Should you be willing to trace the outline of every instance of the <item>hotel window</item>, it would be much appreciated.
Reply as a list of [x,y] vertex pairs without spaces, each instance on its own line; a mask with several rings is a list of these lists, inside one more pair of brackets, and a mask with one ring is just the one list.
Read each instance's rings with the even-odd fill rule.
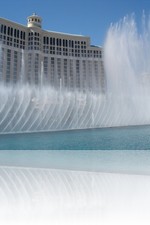
[[63,40],[63,47],[65,47],[65,40]]
[[39,33],[35,32],[35,36],[39,36]]
[[98,51],[96,50],[93,51],[94,55],[94,58],[97,58],[98,56]]
[[69,56],[74,56],[74,49],[69,49]]
[[81,50],[82,57],[86,57],[86,50]]
[[23,32],[23,38],[25,41],[25,32]]
[[53,39],[51,37],[50,39],[50,45],[54,44],[53,43]]
[[55,45],[55,38],[53,38],[53,45]]
[[86,61],[84,60],[82,61],[83,75],[83,87],[85,91],[86,85]]
[[47,36],[46,40],[46,44],[49,45],[49,38]]
[[57,60],[57,69],[58,81],[61,79],[61,59],[59,57]]
[[64,86],[67,87],[67,79],[68,81],[67,76],[67,59],[64,59]]
[[44,64],[43,62],[44,66],[43,64],[44,68],[44,73],[47,78],[48,72],[48,57],[44,57]]
[[55,47],[50,47],[50,54],[55,54]]
[[4,26],[5,25],[1,24],[1,33],[3,33],[3,30]]
[[77,50],[75,50],[75,55],[77,58]]
[[74,88],[73,87],[73,60],[70,60],[70,87]]
[[74,48],[74,41],[70,40],[69,41],[69,46],[70,48]]
[[102,52],[100,50],[99,55],[99,57],[102,58]]
[[11,61],[11,50],[8,49],[7,52],[7,62],[6,75],[6,82],[9,82],[10,80],[10,75]]
[[23,32],[21,30],[20,34],[20,38],[23,39]]
[[61,39],[57,38],[57,46],[61,46]]
[[13,82],[16,83],[17,81],[17,67],[18,59],[18,55],[17,51],[14,51],[14,58],[13,71]]
[[10,27],[8,27],[7,30],[7,35],[10,35]]
[[92,57],[92,50],[88,50],[88,57]]
[[6,34],[6,26],[4,26],[4,34]]
[[94,70],[95,74],[94,72],[95,77],[95,81],[97,85],[98,83],[98,62],[96,60],[94,63]]
[[58,47],[59,45],[59,39],[57,37],[56,41]]
[[76,87],[79,88],[80,88],[80,64],[79,60],[76,60]]
[[46,37],[44,35],[43,39],[43,43],[46,44]]
[[63,55],[66,56],[68,55],[68,49],[67,48],[63,48]]
[[89,86],[90,91],[92,87],[92,61],[88,61],[88,70],[89,78],[89,82],[88,84]]
[[57,47],[57,55],[61,55],[61,48],[59,47]]
[[18,36],[17,35],[17,32],[15,28],[14,30],[14,37]]
[[50,75],[51,73],[50,80],[52,86],[54,84],[54,80],[55,66],[55,62],[53,56],[51,59],[51,71]]
[[35,66],[34,64],[35,72],[35,84],[38,84],[39,80],[39,76],[38,78],[39,74],[39,54],[35,54]]
[[19,38],[19,30],[17,30],[17,38]]
[[11,36],[13,36],[13,28],[11,28]]
[[3,77],[3,71],[4,57],[4,48],[1,48],[0,55],[0,78],[2,81]]
[[72,42],[73,41],[69,40],[69,45],[70,49],[72,46]]
[[68,40],[64,40],[63,38],[63,47],[68,47]]

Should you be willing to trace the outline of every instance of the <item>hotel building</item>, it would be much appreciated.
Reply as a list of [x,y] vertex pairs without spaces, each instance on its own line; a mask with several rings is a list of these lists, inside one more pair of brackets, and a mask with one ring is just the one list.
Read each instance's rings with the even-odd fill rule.
[[42,28],[42,18],[34,14],[27,18],[27,26],[21,25],[11,21],[1,18],[0,19],[0,82],[15,83],[20,82],[39,85],[44,84],[57,88],[61,87],[70,90],[86,91],[86,90],[98,92],[104,92],[105,88],[105,80],[103,64],[103,49],[100,47],[90,45],[90,38],[86,36],[61,33],[44,30]]

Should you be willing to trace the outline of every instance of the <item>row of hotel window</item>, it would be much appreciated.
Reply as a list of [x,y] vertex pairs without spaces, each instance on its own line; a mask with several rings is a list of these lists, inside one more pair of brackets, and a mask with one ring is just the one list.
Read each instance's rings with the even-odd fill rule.
[[[53,46],[49,47],[47,46],[43,46],[43,53],[55,55],[71,56],[80,57],[80,56],[84,57],[88,57],[101,58],[102,56],[102,52],[97,50],[93,50],[77,49],[70,49],[66,48],[58,47],[57,48]],[[7,40],[5,36],[4,35],[3,40],[0,34],[0,41],[4,44],[18,48],[25,49],[25,41],[20,40],[16,39],[15,39],[8,37],[7,36]],[[40,45],[36,43],[35,42],[33,46],[33,44],[29,42],[28,45],[28,50],[40,50]]]
[[[43,40],[43,44],[46,45],[54,45],[66,47],[76,48],[78,47],[79,49],[81,44],[81,48],[86,48],[86,41],[81,41],[67,40],[58,38],[50,37],[45,37],[44,35]],[[25,40],[26,35],[25,31],[20,31],[22,30],[17,29],[1,24],[0,27],[0,33],[6,35],[17,38]],[[35,32],[29,32],[29,36],[28,40],[30,41],[31,40],[39,41],[39,33]],[[33,37],[34,36],[36,37]]]
[[[86,44],[86,42],[84,41],[80,41],[82,42],[78,41],[68,40],[56,38],[48,37],[43,37],[43,44],[52,45],[54,45],[66,47],[71,47],[73,48],[75,43],[75,45],[77,44],[79,45],[80,44],[85,46]],[[25,40],[26,35],[25,31],[20,31],[22,30],[17,29],[1,24],[0,27],[0,33],[3,34],[13,37]],[[33,40],[33,37],[31,36],[39,36],[39,33],[35,32],[29,32],[29,41],[32,40]],[[36,40],[37,38],[35,37],[34,39]]]
[[[43,37],[43,44],[52,45],[54,45],[66,47],[70,47],[74,48],[74,45],[80,45],[81,43],[81,49],[83,45],[85,49],[86,47],[86,42],[84,41],[79,41],[67,40],[58,38],[48,37]],[[17,29],[1,24],[0,27],[0,33],[6,35],[17,38],[25,40],[26,35],[25,31],[20,31],[22,30]],[[39,37],[39,33],[35,32],[29,32],[29,36],[28,40],[35,40],[39,41],[39,38],[36,38]],[[33,37],[34,35],[35,37]]]
[[[12,54],[10,49],[7,49],[7,51],[5,55],[5,50],[3,47],[1,50],[0,71],[0,80],[5,80],[7,82],[13,81],[15,84],[18,81],[20,72],[21,70],[22,63],[21,59],[20,61],[17,59],[22,58],[22,53],[19,53],[16,51],[13,52],[13,64],[12,61]],[[19,71],[18,72],[18,67],[19,69]]]
[[81,44],[81,48],[86,48],[86,42],[84,41],[79,41],[67,40],[58,38],[48,37],[43,37],[43,44],[46,45],[56,45],[62,47],[60,46],[73,48],[75,47],[76,48],[78,47],[79,49]]
[[25,32],[18,29],[13,28],[8,26],[8,27],[5,25],[1,24],[0,26],[0,30],[1,34],[3,34],[14,37],[19,38],[25,40],[25,34],[26,36]]
[[[89,88],[93,84],[98,85],[99,87],[100,79],[98,69],[98,62],[94,62],[93,67],[91,61],[88,61],[88,63],[86,67],[86,62],[85,60],[81,62],[79,60],[73,61],[72,59],[68,61],[66,60],[68,59],[63,59],[63,62],[59,57],[56,61],[54,57],[50,57],[52,58],[44,57],[43,72],[44,72],[42,77],[43,81],[50,82],[52,86],[55,82],[55,85],[60,86],[61,84],[65,87],[81,87],[81,83],[82,83],[82,87],[87,86],[86,83],[87,81],[89,84]],[[28,73],[27,78],[29,82],[33,81],[33,77],[34,77],[34,81],[37,85],[38,84],[40,80],[41,83],[41,78],[39,70],[42,71],[39,67],[39,56],[37,53],[35,56],[35,60],[33,64],[32,59],[32,54],[28,54]],[[93,76],[89,76],[87,79],[88,71],[91,75],[93,72]],[[32,69],[34,64],[34,74]],[[73,63],[76,69],[74,71]],[[92,66],[94,70],[92,71]],[[70,65],[69,67],[68,69],[68,65]],[[49,67],[50,65],[50,69],[49,71]]]
[[43,46],[43,52],[45,53],[55,55],[53,54],[68,56],[73,56],[78,57],[82,56],[83,57],[87,57],[102,58],[102,52],[101,50],[97,51],[99,50],[90,50],[76,49],[60,48],[61,47],[54,48],[56,47],[51,47]]
[[[73,60],[67,61],[67,59],[62,60],[61,62],[61,58],[58,58],[56,62],[55,61],[54,57],[49,60],[48,61],[48,57],[44,57],[44,74],[45,78],[43,77],[44,81],[49,81],[52,85],[56,84],[57,86],[60,85],[60,80],[63,79],[63,83],[61,84],[65,87],[69,87],[67,86],[74,87],[82,88],[87,87],[86,79],[87,73],[88,70],[91,75],[92,73],[92,62],[88,60],[88,67],[86,67],[86,60],[82,61],[82,71],[81,70],[80,65],[81,67],[81,62],[78,60],[74,61],[76,70],[73,69]],[[17,57],[22,58],[22,53],[18,54],[15,50],[14,53],[14,57],[13,70],[11,75],[11,65],[12,67],[11,58],[11,50],[7,50],[7,59],[6,74],[5,81],[7,82],[11,82],[11,81],[15,83],[19,80],[20,72],[18,70],[18,62]],[[41,83],[39,68],[39,55],[37,54],[35,55],[35,59],[34,64],[30,63],[32,62],[32,54],[29,54],[28,57],[28,68],[27,79],[29,83],[34,81],[37,85],[40,81]],[[89,88],[92,88],[92,84],[99,86],[99,82],[100,82],[99,78],[98,67],[98,63],[94,61],[93,67],[94,65],[94,70],[93,79],[90,75],[88,79]],[[3,63],[2,63],[0,67],[0,75],[2,78]],[[55,62],[56,64],[57,62],[57,78],[55,75]],[[50,62],[51,66],[50,74],[49,75],[48,69],[48,65]],[[61,73],[62,69],[61,70],[61,65],[63,65],[63,78]],[[70,68],[68,71],[68,62],[70,64]],[[19,63],[21,69],[21,60]],[[76,78],[74,80],[73,75],[74,74]],[[32,68],[34,68],[34,74],[32,69]],[[3,52],[4,54],[4,50],[3,48]],[[82,76],[81,75],[82,72]]]
[[13,38],[8,36],[2,35],[0,35],[0,42],[8,46],[12,46],[18,48],[25,49],[25,41],[24,40],[16,39],[18,38]]
[[[86,49],[86,42],[84,41],[80,41],[82,42],[78,41],[68,40],[56,38],[47,38],[45,37],[43,37],[43,43],[42,43],[43,45],[48,47],[52,45],[55,46],[55,45],[61,47],[77,48]],[[29,35],[28,42],[31,43],[38,43],[40,42],[40,38],[38,37],[32,37],[34,36],[30,37]],[[46,40],[45,39],[48,40],[49,41],[44,41]]]

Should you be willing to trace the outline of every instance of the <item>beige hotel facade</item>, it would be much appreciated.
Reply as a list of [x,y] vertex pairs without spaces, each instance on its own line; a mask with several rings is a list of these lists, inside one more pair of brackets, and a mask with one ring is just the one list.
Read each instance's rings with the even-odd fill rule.
[[90,38],[86,36],[68,34],[43,30],[42,27],[42,18],[34,14],[27,18],[27,26],[21,25],[3,18],[0,18],[0,82],[11,83],[21,82],[36,85],[50,85],[56,88],[60,87],[71,90],[85,91],[88,90],[99,92],[104,92],[105,86],[105,80],[103,64],[103,48],[96,46],[92,46],[90,43]]

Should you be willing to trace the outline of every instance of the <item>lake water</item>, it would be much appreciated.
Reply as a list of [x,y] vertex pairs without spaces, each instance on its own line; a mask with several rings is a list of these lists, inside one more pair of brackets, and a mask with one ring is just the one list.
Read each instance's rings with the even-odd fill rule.
[[[77,170],[113,172],[134,173],[139,173],[150,174],[150,126],[136,126],[132,127],[108,128],[95,129],[54,132],[12,134],[0,135],[0,166],[17,166],[24,167],[47,168]],[[39,151],[32,151],[37,150]]]
[[134,126],[132,127],[106,128],[96,129],[79,130],[50,132],[32,133],[12,134],[8,134],[0,135],[0,150],[37,150],[41,149],[48,150],[142,150],[146,150],[150,149],[150,126]]

